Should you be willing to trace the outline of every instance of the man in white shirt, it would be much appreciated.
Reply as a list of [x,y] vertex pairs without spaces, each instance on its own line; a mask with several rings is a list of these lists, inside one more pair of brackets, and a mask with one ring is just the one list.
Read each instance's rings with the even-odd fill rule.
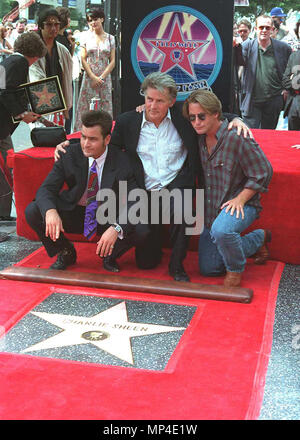
[[[117,117],[110,144],[125,150],[131,160],[138,186],[147,190],[149,195],[154,192],[166,189],[170,191],[176,189],[182,193],[182,203],[181,208],[183,212],[184,200],[184,190],[203,187],[203,179],[199,156],[196,136],[187,120],[183,118],[181,107],[176,103],[177,91],[177,85],[173,78],[165,73],[156,72],[147,76],[141,85],[141,93],[145,98],[145,106],[142,113],[134,111],[124,113]],[[183,214],[181,224],[177,224],[174,220],[176,215],[172,198],[170,198],[170,243],[172,249],[169,264],[169,274],[177,281],[190,281],[183,265],[190,238],[186,233],[187,226]],[[137,266],[144,269],[149,269],[157,266],[161,262],[163,241],[161,224],[151,224],[151,207],[149,207],[149,222],[150,232],[147,242],[141,247],[136,247],[136,258]],[[163,206],[159,206],[161,212]]]
[[[187,120],[183,118],[181,108],[176,104],[177,86],[173,78],[165,73],[156,72],[147,76],[141,86],[141,93],[145,98],[144,110],[140,112],[135,110],[121,114],[117,118],[110,142],[109,148],[115,146],[125,151],[130,160],[138,186],[147,191],[149,204],[148,215],[148,223],[150,230],[147,240],[140,246],[136,246],[136,262],[138,267],[142,269],[152,269],[160,263],[162,256],[163,237],[162,218],[155,224],[150,217],[153,212],[151,204],[152,196],[162,190],[178,190],[181,194],[181,212],[183,215],[184,198],[184,189],[194,190],[196,185],[201,189],[203,179],[198,150],[197,138],[195,132]],[[186,234],[187,225],[184,214],[181,223],[175,221],[176,217],[174,198],[170,197],[169,213],[170,217],[170,231],[169,236],[172,249],[169,264],[169,273],[175,281],[189,281],[189,277],[184,268],[183,264],[187,251],[190,236]],[[155,207],[158,214],[162,217],[163,204],[161,197]],[[58,159],[57,151],[68,151],[64,142],[56,147],[55,159]],[[110,266],[114,267],[115,263],[110,257]],[[247,128],[239,119],[237,123]]]

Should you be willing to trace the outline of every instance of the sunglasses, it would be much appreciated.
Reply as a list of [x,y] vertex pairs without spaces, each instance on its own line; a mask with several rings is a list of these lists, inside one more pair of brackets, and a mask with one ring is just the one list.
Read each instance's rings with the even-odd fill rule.
[[206,114],[204,113],[198,113],[200,114],[193,115],[189,115],[188,118],[190,122],[194,122],[196,119],[197,118],[202,121],[204,121],[206,118]]
[[271,30],[271,26],[259,26],[258,29],[262,31],[263,29],[264,31],[264,29],[268,31]]
[[52,22],[54,23],[50,22],[44,22],[44,24],[43,22],[44,26],[49,27],[60,27],[60,22]]

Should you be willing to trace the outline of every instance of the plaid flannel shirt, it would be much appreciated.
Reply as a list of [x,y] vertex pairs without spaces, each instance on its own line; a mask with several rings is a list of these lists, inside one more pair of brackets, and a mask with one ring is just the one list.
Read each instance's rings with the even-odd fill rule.
[[217,143],[209,156],[205,140],[205,135],[198,136],[199,151],[204,174],[205,192],[205,226],[210,228],[213,222],[219,213],[221,205],[227,201],[235,197],[245,188],[251,189],[258,192],[246,203],[257,208],[258,215],[262,208],[260,201],[260,193],[266,192],[273,173],[272,167],[264,153],[256,142],[252,139],[238,136],[235,129],[228,131],[228,121],[224,120],[216,135],[217,139]]

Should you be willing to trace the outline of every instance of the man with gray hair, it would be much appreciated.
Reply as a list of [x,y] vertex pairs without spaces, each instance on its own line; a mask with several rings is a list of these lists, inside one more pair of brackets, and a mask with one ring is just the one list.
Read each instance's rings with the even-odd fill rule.
[[[181,110],[176,102],[177,92],[177,86],[175,80],[169,75],[158,71],[147,76],[142,83],[140,92],[145,98],[145,105],[142,113],[132,111],[122,114],[117,118],[110,144],[118,146],[126,151],[130,156],[138,185],[150,194],[165,189],[171,191],[175,189],[182,193],[182,202],[184,207],[184,189],[194,189],[197,181],[198,187],[202,188],[202,171],[199,158],[195,133],[187,120],[183,118]],[[187,225],[183,218],[181,224],[175,224],[174,219],[175,212],[174,204],[170,198],[170,241],[172,249],[169,264],[169,274],[177,281],[190,281],[184,269],[183,262],[185,258],[189,242],[189,236],[185,233]],[[149,224],[150,232],[147,243],[140,247],[136,247],[136,260],[137,266],[143,269],[149,269],[155,267],[160,263],[162,255],[162,231],[161,224]],[[149,220],[152,212],[149,208]]]
[[[138,186],[146,190],[150,198],[152,192],[161,190],[166,188],[170,191],[176,188],[183,192],[184,188],[194,188],[197,171],[197,152],[194,135],[188,122],[183,119],[180,111],[174,106],[177,94],[177,88],[176,83],[170,75],[156,72],[147,76],[141,86],[141,93],[145,98],[145,106],[143,112],[139,113],[134,110],[120,115],[117,119],[110,143],[124,149],[129,155],[132,161]],[[186,224],[183,219],[182,224],[174,224],[174,205],[170,199],[170,238],[172,250],[169,265],[169,273],[177,281],[190,281],[184,269],[183,263],[188,247],[189,238],[185,233]],[[149,224],[151,233],[147,242],[142,248],[136,247],[136,262],[138,267],[142,269],[150,269],[155,267],[160,263],[162,255],[162,243],[161,224]],[[149,208],[149,220],[152,212]]]
[[[162,198],[160,198],[155,207],[160,217],[158,222],[151,221],[153,210],[151,206],[152,195],[163,190],[171,191],[175,190],[181,194],[182,208],[184,204],[184,189],[194,190],[197,181],[198,188],[202,188],[202,173],[197,146],[196,134],[187,120],[183,118],[181,108],[176,104],[177,86],[173,78],[165,73],[156,72],[147,76],[141,85],[140,91],[146,100],[141,112],[135,110],[123,113],[117,117],[110,144],[126,151],[130,159],[138,186],[147,191],[149,203],[148,216],[148,222],[150,233],[144,245],[136,247],[136,265],[142,269],[152,269],[160,263],[162,256],[162,222],[163,208]],[[190,237],[186,233],[187,225],[183,217],[180,224],[175,220],[177,206],[174,199],[170,197],[169,211],[170,219],[170,243],[172,249],[169,264],[169,274],[177,281],[189,281],[189,277],[185,271],[183,264],[186,255]],[[105,264],[106,270],[117,271],[117,264],[111,257],[107,257]],[[64,151],[65,143],[57,146],[56,151]],[[236,123],[247,128],[238,118]]]

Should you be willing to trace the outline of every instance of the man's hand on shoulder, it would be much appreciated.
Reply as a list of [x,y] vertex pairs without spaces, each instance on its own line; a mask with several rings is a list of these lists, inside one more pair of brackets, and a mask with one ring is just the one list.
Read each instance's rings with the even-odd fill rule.
[[60,155],[59,152],[66,153],[66,149],[70,144],[71,143],[67,140],[57,145],[54,152],[54,158],[55,162],[59,160],[60,159]]
[[228,130],[232,130],[230,129],[235,128],[237,129],[237,135],[243,135],[245,139],[246,138],[249,137],[252,139],[254,139],[254,137],[251,131],[247,125],[239,118],[234,118],[228,125]]
[[141,113],[142,113],[145,108],[145,104],[143,104],[136,107],[136,112]]

